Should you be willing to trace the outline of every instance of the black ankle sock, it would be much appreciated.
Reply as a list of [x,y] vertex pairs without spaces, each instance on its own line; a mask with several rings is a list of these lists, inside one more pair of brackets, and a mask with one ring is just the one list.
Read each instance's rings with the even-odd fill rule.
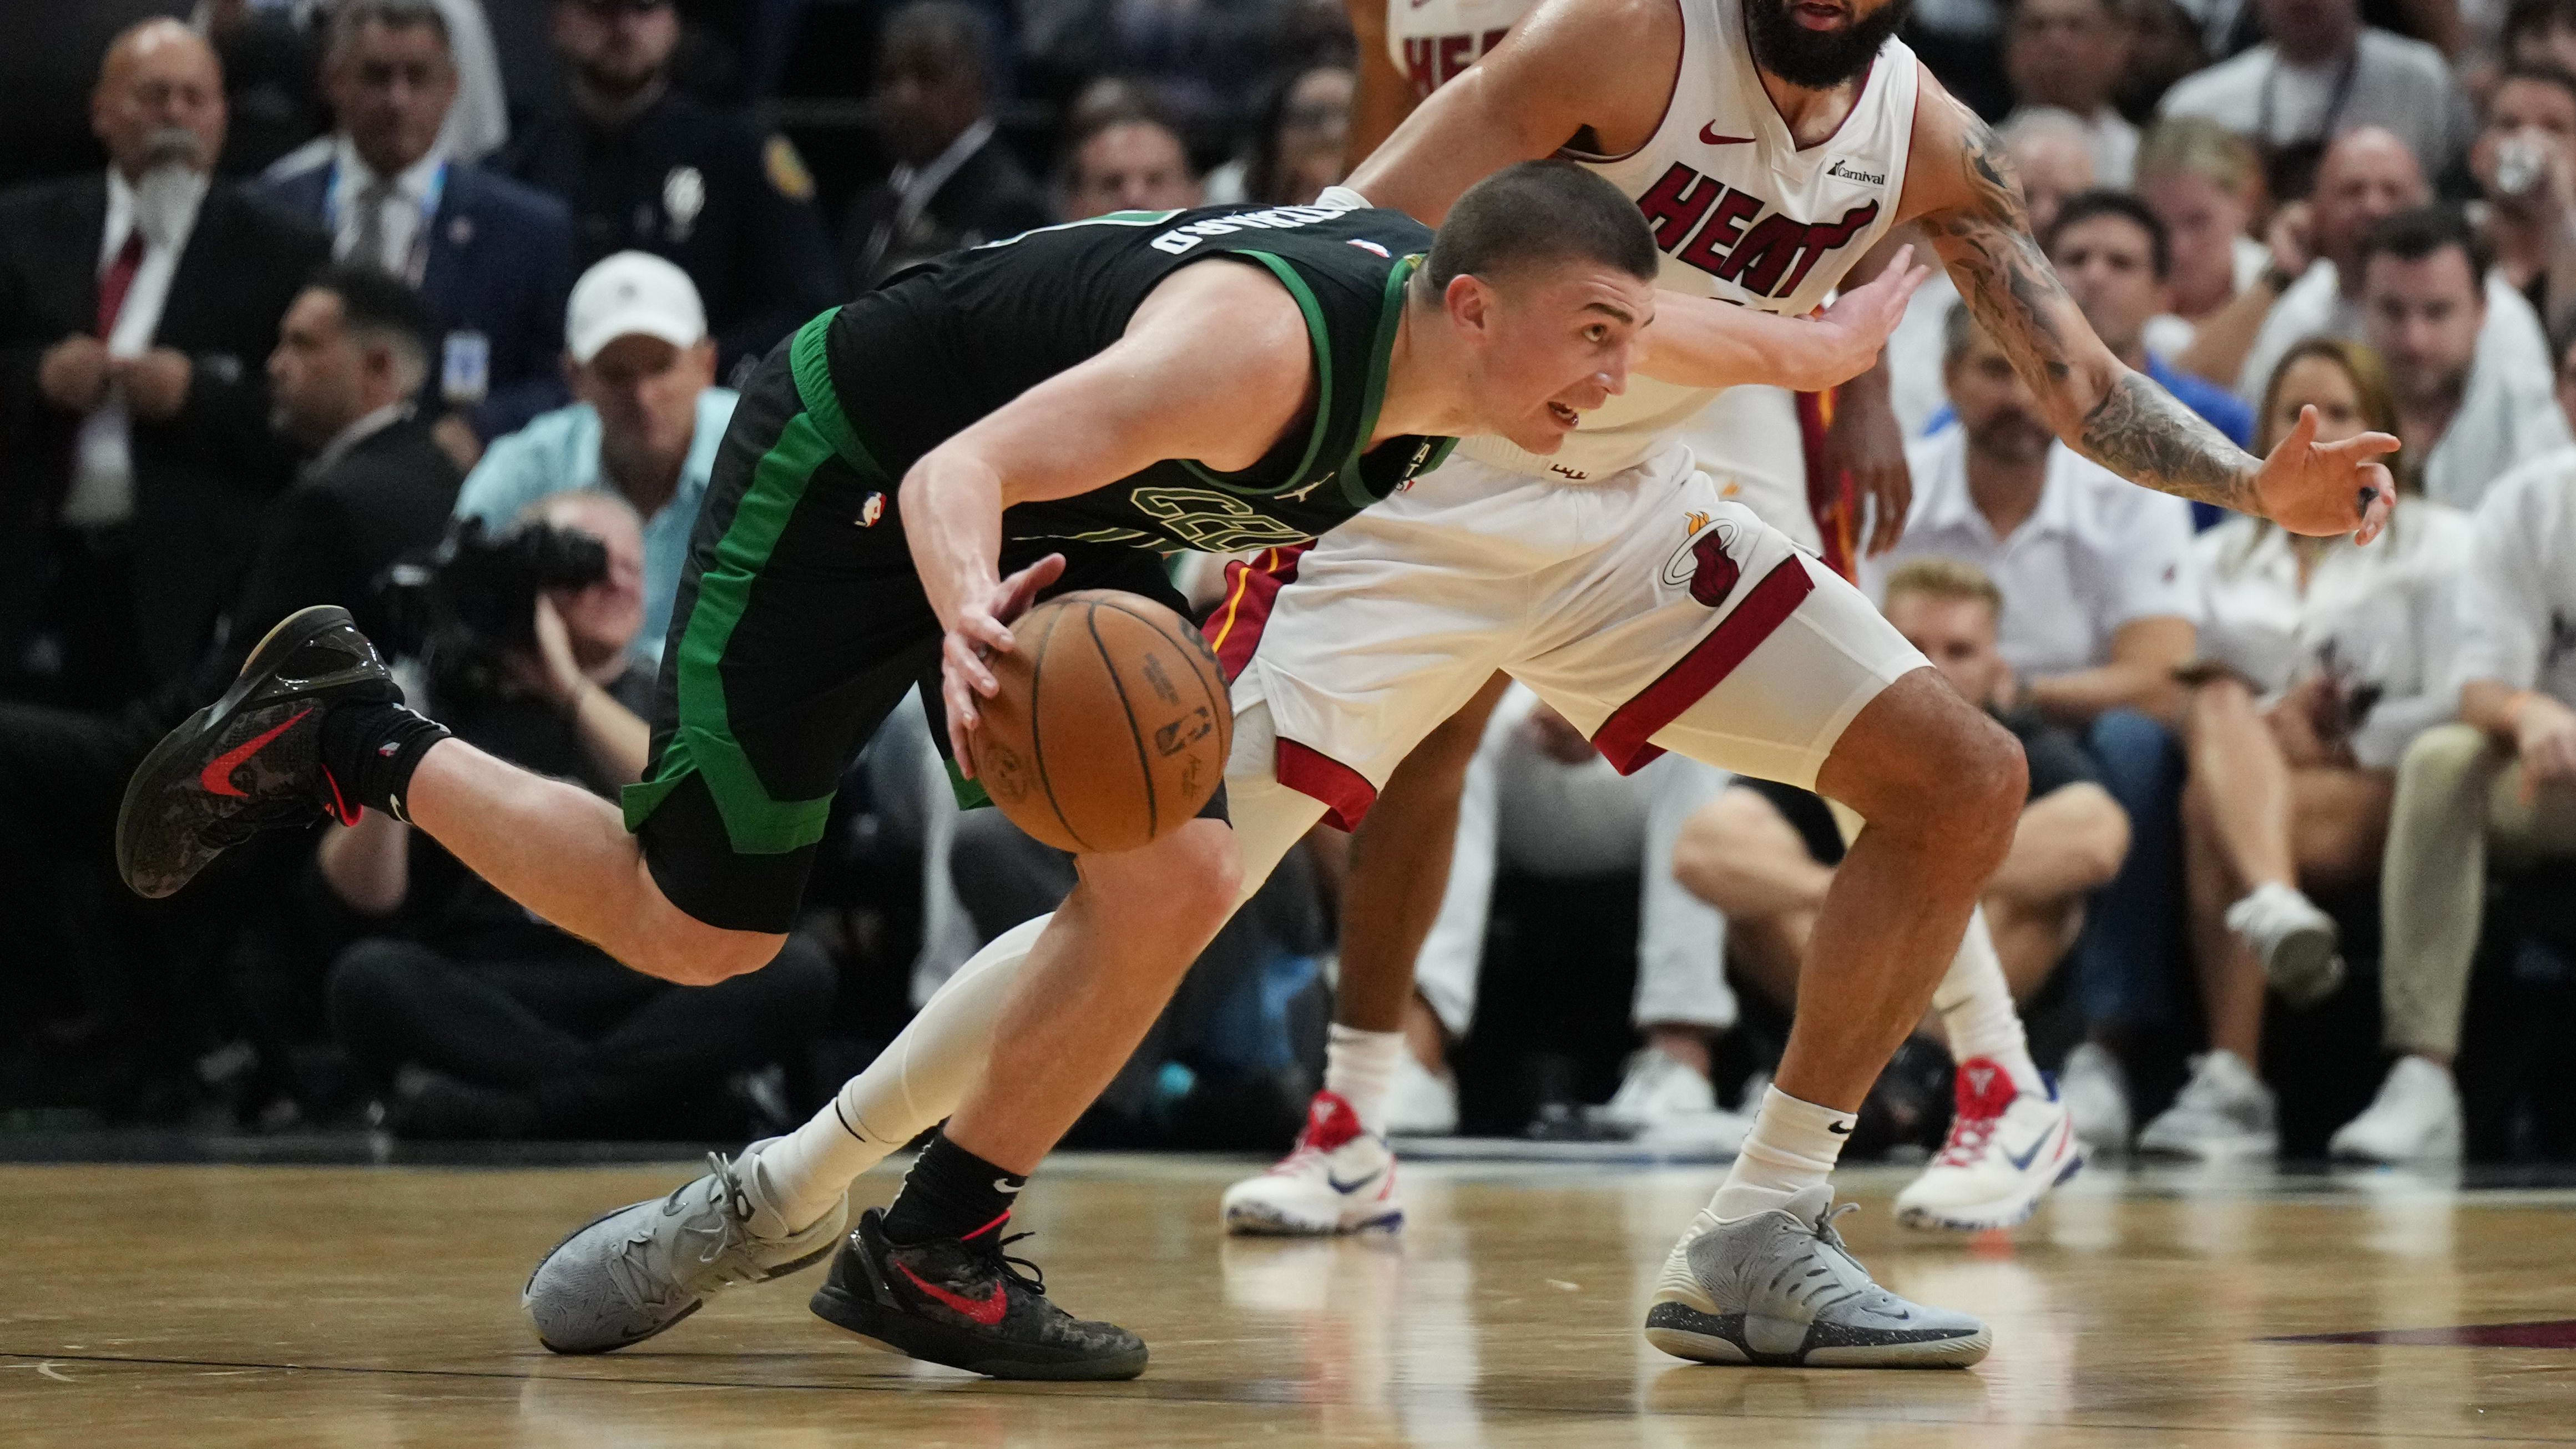
[[451,735],[443,726],[398,703],[350,703],[333,708],[323,717],[320,744],[320,758],[348,805],[373,807],[408,823],[410,817],[404,804],[413,772],[429,747]]
[[898,1245],[909,1245],[940,1238],[955,1238],[981,1242],[997,1236],[1026,1180],[952,1144],[944,1135],[936,1135],[918,1158],[881,1225],[887,1238]]

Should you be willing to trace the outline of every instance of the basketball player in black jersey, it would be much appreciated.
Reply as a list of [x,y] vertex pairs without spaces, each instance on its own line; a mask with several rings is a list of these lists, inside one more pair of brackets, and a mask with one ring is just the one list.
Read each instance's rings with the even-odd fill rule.
[[[1008,620],[1059,588],[1117,587],[1177,605],[1160,554],[1306,540],[1406,483],[1464,433],[1496,433],[1542,453],[1623,384],[1656,316],[1656,374],[1708,385],[1779,374],[1833,381],[1867,365],[1903,307],[1911,278],[1856,295],[1819,325],[1654,292],[1654,241],[1626,197],[1572,165],[1545,161],[1511,169],[1467,192],[1438,236],[1397,212],[1310,207],[1114,214],[946,257],[811,322],[759,366],[727,430],[670,630],[647,775],[617,809],[480,753],[407,708],[369,643],[336,607],[305,610],[260,644],[231,691],[167,738],[131,782],[119,828],[120,867],[138,892],[165,896],[251,832],[374,807],[413,823],[527,908],[651,975],[704,984],[765,965],[789,929],[841,770],[916,683],[959,741],[996,685],[983,654],[1012,648]],[[960,1105],[887,1214],[865,1216],[815,1305],[831,1320],[914,1355],[998,1375],[1132,1377],[1146,1353],[1132,1333],[1065,1315],[1000,1252],[1013,1193],[1142,1036],[1179,974],[1235,907],[1238,869],[1220,794],[1203,817],[1124,855],[1091,855],[994,1033],[1011,1057]],[[618,1348],[677,1322],[717,1285],[792,1272],[843,1242],[841,1208],[787,1215],[763,1201],[759,1176],[720,1168],[709,1178],[576,1232],[542,1267],[590,1275],[549,1289],[540,1335],[564,1352]]]

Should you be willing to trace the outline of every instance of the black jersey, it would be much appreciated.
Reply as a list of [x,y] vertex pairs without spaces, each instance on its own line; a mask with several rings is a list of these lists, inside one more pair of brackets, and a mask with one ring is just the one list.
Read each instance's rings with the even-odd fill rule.
[[1005,537],[1123,544],[1158,550],[1234,551],[1310,540],[1441,461],[1454,439],[1401,436],[1370,450],[1408,280],[1432,239],[1429,229],[1393,210],[1292,206],[1119,213],[1035,231],[925,263],[833,313],[815,345],[814,328],[798,338],[794,373],[809,408],[822,412],[815,390],[827,386],[850,435],[833,442],[893,481],[929,450],[1037,384],[1097,354],[1120,337],[1145,296],[1177,269],[1214,257],[1265,268],[1293,295],[1305,317],[1315,358],[1316,399],[1312,412],[1252,468],[1227,474],[1187,460],[1166,461],[1080,496],[1015,506],[1004,515]]

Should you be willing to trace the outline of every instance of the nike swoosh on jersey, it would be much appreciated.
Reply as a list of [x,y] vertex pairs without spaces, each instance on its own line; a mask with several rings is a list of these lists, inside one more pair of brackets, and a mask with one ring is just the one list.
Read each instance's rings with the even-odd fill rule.
[[200,785],[210,793],[231,798],[247,798],[245,792],[231,784],[230,775],[273,740],[311,713],[309,706],[268,730],[218,757],[201,772]]
[[1752,144],[1757,138],[1717,134],[1713,122],[1703,126],[1699,138],[1702,143],[1710,145]]
[[1007,1311],[1006,1287],[997,1282],[988,1296],[982,1299],[971,1299],[925,1281],[905,1265],[898,1263],[897,1268],[918,1288],[936,1301],[977,1323],[989,1327],[999,1323]]

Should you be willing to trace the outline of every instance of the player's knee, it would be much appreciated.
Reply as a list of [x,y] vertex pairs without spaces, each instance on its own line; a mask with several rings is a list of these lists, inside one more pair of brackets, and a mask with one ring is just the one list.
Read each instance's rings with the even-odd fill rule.
[[1821,791],[1850,805],[1879,827],[1935,833],[1958,862],[1989,869],[2002,858],[2025,798],[2028,766],[2017,739],[1983,711],[1969,704],[1927,668],[1892,683],[1848,733],[1820,778]]
[[674,907],[668,907],[650,930],[642,933],[621,955],[626,964],[649,975],[683,985],[706,986],[761,969],[774,959],[787,939],[786,935],[718,927],[699,920]]
[[1964,836],[1986,840],[1998,861],[2006,849],[2027,795],[2027,759],[2018,741],[2007,729],[1981,712],[1962,712],[1954,729],[1928,743],[1934,771],[1930,778],[1928,807],[1947,817]]
[[1229,830],[1222,827],[1203,828],[1196,822],[1183,832],[1177,856],[1181,868],[1176,883],[1175,908],[1195,919],[1222,925],[1246,893],[1241,853]]

